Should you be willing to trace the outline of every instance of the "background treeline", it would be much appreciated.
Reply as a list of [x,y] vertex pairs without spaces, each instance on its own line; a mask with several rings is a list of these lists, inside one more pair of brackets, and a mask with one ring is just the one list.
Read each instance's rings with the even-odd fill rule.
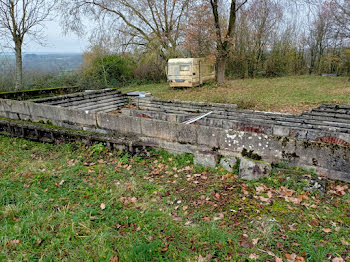
[[[79,69],[52,77],[45,74],[33,80],[31,85],[83,85],[89,88],[97,88],[124,85],[134,81],[145,82],[165,81],[165,70],[167,59],[174,57],[208,57],[214,61],[218,58],[219,37],[224,38],[234,14],[234,31],[230,39],[219,39],[230,47],[227,53],[225,73],[228,78],[276,77],[280,76],[310,74],[327,74],[350,75],[350,2],[345,0],[246,0],[242,1],[176,0],[155,0],[105,1],[61,0],[59,8],[62,13],[62,19],[65,30],[84,34],[83,19],[98,21],[90,36],[90,48],[84,52],[82,65]],[[217,5],[218,21],[222,26],[218,32],[213,13],[213,4]],[[12,85],[9,81],[0,84],[0,88]],[[237,7],[234,13],[230,12],[233,2]],[[5,73],[8,79],[13,73]],[[4,81],[4,77],[0,75],[0,81]]]

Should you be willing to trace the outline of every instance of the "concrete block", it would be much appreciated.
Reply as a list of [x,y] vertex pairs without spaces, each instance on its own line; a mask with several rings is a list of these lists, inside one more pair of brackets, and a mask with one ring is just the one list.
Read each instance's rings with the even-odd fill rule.
[[123,115],[116,115],[103,113],[99,113],[98,115],[97,113],[97,124],[99,128],[101,128],[111,130],[119,133],[128,134],[135,134],[140,135],[141,133],[141,118],[125,116]]
[[273,135],[280,136],[289,136],[290,134],[290,129],[289,127],[279,126],[273,126]]
[[96,127],[97,125],[96,123],[97,119],[96,114],[91,112],[74,109],[66,108],[60,108],[61,120],[62,121],[78,125],[92,127]]
[[236,157],[232,156],[225,156],[227,157],[222,157],[220,161],[220,165],[227,171],[229,172],[233,172],[233,170],[237,163],[237,161]]
[[266,162],[251,160],[253,159],[242,158],[240,162],[239,176],[243,179],[246,180],[254,180],[262,178],[271,174],[272,170],[272,168],[270,164]]
[[205,145],[211,148],[218,148],[219,146],[219,137],[221,133],[219,132],[222,130],[212,127],[205,126],[201,126],[197,128],[197,143],[200,145]]
[[168,114],[167,117],[167,121],[172,122],[177,122],[177,115],[175,114]]
[[194,125],[188,125],[177,123],[170,123],[173,124],[175,127],[176,132],[175,135],[176,141],[180,143],[185,143],[196,144],[197,140],[197,129],[201,127]]
[[139,137],[139,138],[143,143],[144,145],[153,147],[158,148],[164,149],[173,154],[178,154],[189,153],[194,154],[197,150],[198,152],[198,147],[194,145],[188,144],[182,144],[174,142],[171,142],[156,138],[146,137]]
[[29,102],[22,101],[10,100],[5,99],[1,101],[2,106],[1,106],[3,111],[6,112],[16,113],[26,115],[30,115],[28,105]]
[[218,154],[217,152],[207,151],[197,151],[194,155],[194,164],[197,165],[201,165],[205,167],[215,168],[217,164],[218,160]]
[[128,108],[122,108],[121,111],[122,114],[128,116],[132,116],[132,110]]
[[155,137],[169,141],[175,141],[179,143],[188,143],[195,144],[197,140],[196,126],[163,121],[146,119],[141,117],[141,127],[143,136]]
[[30,103],[28,103],[29,111],[33,121],[38,121],[38,119],[44,119],[52,121],[50,122],[57,121],[61,121],[61,115],[63,108],[58,107],[44,104]]

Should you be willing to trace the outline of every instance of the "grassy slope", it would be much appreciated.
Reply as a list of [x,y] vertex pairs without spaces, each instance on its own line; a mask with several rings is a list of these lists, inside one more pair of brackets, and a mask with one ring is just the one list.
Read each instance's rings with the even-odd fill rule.
[[[0,261],[50,260],[89,261],[179,261],[237,260],[244,261],[249,257],[264,261],[275,261],[273,256],[286,259],[288,254],[294,253],[310,261],[321,261],[339,256],[347,257],[349,251],[350,195],[347,190],[343,197],[330,192],[324,195],[304,192],[303,170],[290,170],[282,166],[275,168],[272,176],[257,182],[243,182],[234,175],[228,175],[221,169],[211,170],[193,166],[191,156],[171,156],[164,152],[152,152],[146,157],[134,157],[118,152],[109,152],[100,144],[87,149],[80,145],[48,145],[0,136]],[[337,185],[333,182],[329,182],[328,191]],[[290,189],[286,199],[281,192],[287,192],[283,187]],[[297,197],[304,197],[300,204],[294,202]]]
[[225,86],[217,87],[211,83],[201,88],[196,88],[184,90],[172,90],[166,83],[138,86],[130,86],[122,89],[123,92],[136,90],[145,91],[151,91],[153,95],[160,98],[172,100],[172,99],[213,102],[238,104],[242,108],[246,108],[258,110],[265,110],[296,113],[308,109],[321,103],[337,103],[350,104],[350,83],[346,77],[331,78],[316,76],[296,76],[289,77],[266,79],[255,79],[237,80],[229,81]]

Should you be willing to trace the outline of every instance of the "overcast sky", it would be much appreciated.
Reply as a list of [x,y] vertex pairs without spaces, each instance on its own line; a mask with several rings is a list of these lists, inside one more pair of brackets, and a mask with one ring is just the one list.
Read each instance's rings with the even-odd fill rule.
[[38,44],[27,40],[27,44],[24,47],[24,52],[37,53],[37,52],[72,53],[81,53],[85,50],[88,45],[87,39],[79,39],[76,35],[72,34],[68,35],[64,35],[57,20],[44,23],[46,24],[45,32],[46,36],[46,40],[47,46],[41,46]]

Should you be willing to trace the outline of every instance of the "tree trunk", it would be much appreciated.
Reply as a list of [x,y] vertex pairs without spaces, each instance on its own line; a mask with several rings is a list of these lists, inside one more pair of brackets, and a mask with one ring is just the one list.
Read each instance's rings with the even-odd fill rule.
[[222,84],[225,80],[225,76],[226,66],[227,58],[225,57],[220,57],[222,58],[218,58],[217,63],[216,62],[217,66],[216,76],[218,84]]
[[22,59],[22,47],[20,43],[16,43],[15,49],[16,55],[16,73],[15,86],[15,90],[19,90],[22,88],[23,80],[23,76]]

